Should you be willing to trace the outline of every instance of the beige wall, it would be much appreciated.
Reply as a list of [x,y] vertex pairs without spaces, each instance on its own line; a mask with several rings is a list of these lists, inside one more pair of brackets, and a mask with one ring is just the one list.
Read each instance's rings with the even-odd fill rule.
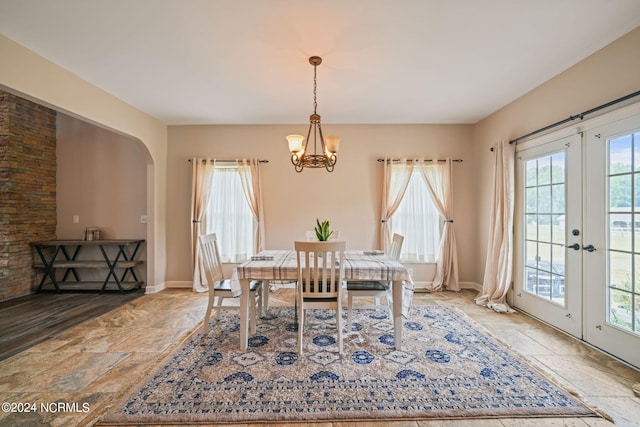
[[[477,268],[473,278],[477,283],[482,283],[488,238],[488,229],[491,199],[492,175],[492,154],[489,148],[500,140],[510,140],[535,130],[634,92],[640,90],[640,27],[599,51],[483,120],[476,124],[474,130],[473,158],[477,166],[477,225],[478,235],[475,256]],[[570,123],[574,125],[579,124],[579,119]],[[638,102],[640,98],[636,97],[633,101]]]
[[[57,119],[57,142],[56,146],[57,162],[57,223],[56,236],[60,239],[83,239],[86,226],[100,228],[102,239],[147,239],[147,226],[141,223],[141,216],[146,215],[147,199],[147,180],[145,150],[137,141],[59,113]],[[147,261],[145,246],[139,251],[137,259]],[[146,272],[142,269],[138,269],[139,274],[146,283]],[[79,215],[79,222],[74,224],[72,218]],[[96,247],[96,252],[93,256],[101,259]],[[83,254],[83,259],[88,259],[91,254]],[[82,272],[86,275],[90,272]]]
[[146,164],[147,184],[147,213],[149,217],[149,223],[147,227],[148,279],[148,287],[163,286],[165,279],[166,245],[166,176],[167,130],[164,124],[136,109],[7,38],[0,34],[0,56],[2,63],[0,70],[0,88],[56,110],[136,140],[144,147]]
[[[168,262],[167,281],[190,281],[192,275],[190,267],[190,219],[189,212],[191,171],[188,159],[192,157],[212,157],[223,159],[254,157],[269,160],[262,168],[262,176],[266,224],[266,246],[270,248],[292,248],[294,239],[305,239],[305,231],[313,229],[316,218],[331,220],[332,228],[340,231],[349,248],[358,249],[378,248],[378,235],[380,220],[380,192],[383,166],[376,159],[387,156],[423,156],[427,158],[461,158],[465,162],[454,165],[455,225],[460,261],[460,277],[462,281],[472,281],[475,270],[475,202],[474,176],[476,160],[472,158],[472,125],[323,125],[323,131],[328,134],[338,134],[343,138],[337,164],[332,174],[320,169],[305,170],[301,173],[295,173],[284,136],[291,133],[306,133],[306,124],[293,125],[241,126],[169,126],[167,214]],[[417,281],[430,281],[434,270],[423,266],[413,266]]]

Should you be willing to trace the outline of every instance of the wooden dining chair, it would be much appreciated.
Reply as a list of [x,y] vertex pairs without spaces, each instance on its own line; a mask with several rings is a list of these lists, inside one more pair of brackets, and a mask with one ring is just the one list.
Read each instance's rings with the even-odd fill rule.
[[[347,289],[347,302],[348,306],[347,321],[347,331],[352,331],[352,311],[354,308],[363,309],[379,309],[383,308],[388,309],[393,319],[393,308],[391,296],[389,292],[389,283],[385,281],[347,281],[346,287]],[[400,254],[404,240],[404,236],[394,233],[389,253],[390,257],[395,260],[399,260]],[[359,297],[374,298],[374,304],[354,305],[354,299]],[[381,298],[385,299],[386,305],[381,304]]]
[[[203,331],[205,338],[208,332],[208,325],[212,310],[216,309],[216,319],[220,318],[221,310],[240,310],[239,304],[222,304],[225,299],[239,298],[232,293],[230,280],[224,278],[217,241],[216,234],[212,234],[202,235],[199,238],[203,260],[204,268],[209,288],[209,298],[204,320]],[[253,334],[255,332],[256,320],[256,305],[260,306],[262,303],[262,282],[254,280],[250,282],[249,288],[250,296],[250,327]]]
[[294,243],[297,256],[298,277],[297,288],[298,328],[298,353],[303,354],[303,338],[305,311],[311,309],[331,309],[336,311],[336,324],[339,353],[343,355],[342,324],[342,297],[344,274],[344,251],[347,243],[343,241],[327,241],[319,242],[297,241]]

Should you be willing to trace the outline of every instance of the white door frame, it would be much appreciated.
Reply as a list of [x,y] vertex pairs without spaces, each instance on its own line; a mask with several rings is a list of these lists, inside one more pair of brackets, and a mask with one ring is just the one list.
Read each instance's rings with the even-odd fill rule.
[[[605,165],[606,157],[601,154],[607,150],[597,153],[589,148],[587,142],[589,138],[593,139],[595,129],[636,116],[640,116],[640,102],[638,102],[567,127],[543,136],[518,144],[516,156],[520,153],[573,135],[580,138],[582,148],[581,161],[583,194],[587,194],[581,202],[583,231],[582,236],[582,286],[583,297],[581,322],[582,326],[581,332],[575,335],[598,348],[635,366],[640,368],[640,337],[607,324],[606,301],[603,296],[602,286],[606,279],[606,234],[602,232],[605,227],[603,218],[595,219],[587,212],[599,205],[602,211],[602,200],[594,199],[596,191],[602,193],[603,185],[606,179],[601,168],[597,170],[592,167],[593,162],[597,160],[601,166]],[[514,280],[520,274],[525,264],[523,257],[523,229],[515,229],[515,251]],[[510,302],[514,307],[519,308],[516,286],[510,296]],[[591,244],[597,249],[589,253],[583,248]],[[516,185],[516,197],[522,197],[522,188]],[[519,212],[517,202],[515,215],[522,215],[521,206]],[[606,147],[606,141],[601,143]]]
[[[578,338],[582,338],[582,172],[581,137],[579,133],[572,132],[557,139],[538,140],[536,144],[525,149],[518,147],[516,154],[516,197],[514,225],[518,243],[514,248],[515,258],[513,304],[518,309],[528,313]],[[543,272],[531,273],[537,270],[528,268],[530,263],[536,263],[527,252],[525,242],[528,227],[541,231],[546,229],[545,225],[527,224],[524,192],[526,177],[525,165],[529,161],[553,155],[564,155],[564,176],[562,180],[564,192],[564,219],[562,223],[555,224],[552,215],[542,215],[551,219],[548,229],[554,232],[552,244],[529,242],[534,247],[545,246],[553,255],[549,254],[540,262],[547,263],[540,268],[544,270],[556,270],[559,266],[563,267],[560,275]],[[535,288],[536,279],[544,276],[548,286],[538,295],[527,290],[528,286]],[[562,263],[556,263],[556,257],[561,257]],[[541,238],[544,242],[550,235]],[[562,283],[557,283],[556,279],[560,279]],[[533,279],[533,284],[527,283]]]

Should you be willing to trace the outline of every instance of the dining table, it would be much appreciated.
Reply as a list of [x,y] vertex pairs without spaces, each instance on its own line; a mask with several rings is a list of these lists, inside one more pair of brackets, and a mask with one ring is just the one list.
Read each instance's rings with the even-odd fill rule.
[[[403,283],[411,281],[410,273],[403,264],[380,251],[348,250],[344,252],[344,281],[383,281],[389,283],[393,302],[393,309],[394,343],[395,349],[400,350],[402,346],[403,290]],[[260,252],[235,268],[231,284],[232,290],[235,294],[240,296],[240,348],[244,351],[248,346],[250,294],[248,291],[250,280],[295,282],[298,278],[298,268],[295,250],[265,250]]]

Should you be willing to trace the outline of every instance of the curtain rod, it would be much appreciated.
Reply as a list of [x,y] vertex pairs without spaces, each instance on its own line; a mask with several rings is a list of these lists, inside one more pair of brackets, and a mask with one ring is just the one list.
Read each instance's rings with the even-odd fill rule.
[[[462,163],[464,159],[453,159],[450,161],[457,163]],[[437,162],[442,163],[447,161],[444,159],[438,159]],[[424,159],[425,162],[434,162],[434,160],[432,159]],[[399,159],[389,159],[393,162],[398,162],[401,160]],[[408,159],[405,161],[409,162],[413,162],[417,160],[413,159]],[[378,162],[385,162],[385,159],[377,159]]]
[[[228,163],[235,162],[242,159],[227,160],[217,159],[213,159],[214,161],[221,162],[226,162]],[[263,160],[261,159],[260,158],[259,163],[269,163],[269,160]],[[203,163],[207,163],[205,162],[208,160],[204,159],[202,161]],[[192,159],[188,159],[188,162],[191,163],[192,161]]]
[[574,120],[578,119],[582,120],[586,115],[590,114],[619,103],[640,95],[640,90],[632,93],[588,110],[560,121],[544,127],[509,141],[510,144],[516,143],[521,140],[545,131],[566,123]]

